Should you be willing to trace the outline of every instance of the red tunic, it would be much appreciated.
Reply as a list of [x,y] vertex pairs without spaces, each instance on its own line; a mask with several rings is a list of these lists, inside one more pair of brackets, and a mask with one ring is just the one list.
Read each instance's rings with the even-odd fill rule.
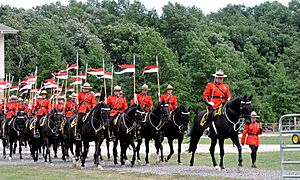
[[[246,139],[246,144],[249,145],[254,145],[258,147],[260,143],[259,144],[259,139],[258,135],[262,134],[262,126],[261,128],[260,123],[254,122],[249,125],[245,125],[245,129],[242,134],[241,143],[244,144]],[[247,135],[247,139],[246,137]]]
[[18,104],[14,103],[9,103],[11,102],[7,103],[6,104],[6,113],[7,111],[6,116],[6,118],[9,119],[13,117],[18,111]]
[[80,92],[78,95],[78,101],[79,105],[78,109],[78,113],[85,113],[88,111],[86,110],[91,110],[96,104],[96,102],[94,94],[89,92],[85,93],[87,92]]
[[68,118],[75,114],[74,111],[76,107],[76,105],[77,105],[75,101],[68,101],[66,104],[66,115],[64,115]]
[[226,102],[228,98],[232,98],[232,96],[230,92],[230,89],[228,85],[223,83],[221,84],[212,83],[208,83],[206,86],[205,90],[203,94],[203,100],[206,99],[207,99],[210,101],[214,102],[214,106],[213,109],[217,109],[221,104]]
[[51,110],[52,106],[50,102],[50,100],[46,99],[44,100],[37,100],[36,104],[35,109],[37,109],[37,111],[36,115],[44,115],[48,114]]
[[54,105],[54,108],[59,111],[64,112],[65,108],[64,109],[64,104],[60,104],[58,103]]
[[110,107],[111,108],[110,115],[111,117],[116,115],[118,112],[123,113],[128,107],[126,100],[124,97],[119,97],[112,95],[107,98],[107,103]]
[[160,101],[164,101],[165,103],[169,104],[169,111],[172,111],[177,108],[177,97],[174,95],[165,94],[160,97]]
[[[147,112],[150,110],[148,109],[153,107],[153,102],[151,96],[146,95],[142,94],[137,94],[136,96],[138,103],[145,111],[146,112]],[[135,99],[133,98],[130,104],[131,106],[134,105],[135,101]]]

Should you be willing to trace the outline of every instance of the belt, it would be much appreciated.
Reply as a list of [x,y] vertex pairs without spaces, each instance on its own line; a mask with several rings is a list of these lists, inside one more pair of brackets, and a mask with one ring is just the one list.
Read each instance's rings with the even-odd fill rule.
[[118,108],[113,108],[113,110],[122,110],[124,109]]
[[248,135],[253,136],[258,136],[258,134],[248,133]]
[[226,99],[226,97],[222,96],[209,96],[209,98],[216,99]]

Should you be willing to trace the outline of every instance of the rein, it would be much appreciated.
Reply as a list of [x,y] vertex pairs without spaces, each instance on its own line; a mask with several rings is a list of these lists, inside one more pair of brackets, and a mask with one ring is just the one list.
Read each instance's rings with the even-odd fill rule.
[[[155,131],[158,131],[163,127],[166,122],[164,120],[163,123],[160,119],[161,118],[159,118],[152,112],[150,112],[149,115],[149,121],[152,126],[157,130]],[[151,116],[152,115],[157,119],[159,119],[159,122],[158,126],[156,126],[152,123]]]
[[[93,111],[92,114],[91,121],[91,125],[95,132],[96,135],[101,129],[102,131],[103,127],[102,125],[101,127],[101,120],[100,120],[94,116],[95,111]],[[99,123],[100,121],[100,125],[98,129],[95,128],[94,123],[94,119],[98,121]]]

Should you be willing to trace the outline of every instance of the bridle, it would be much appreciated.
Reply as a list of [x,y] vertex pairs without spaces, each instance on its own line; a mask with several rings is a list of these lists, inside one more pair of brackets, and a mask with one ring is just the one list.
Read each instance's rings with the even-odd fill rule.
[[[137,127],[136,118],[137,113],[141,115],[145,115],[145,112],[141,111],[137,109],[136,109],[134,117],[134,119],[133,119],[130,117],[125,113],[122,114],[122,121],[126,129],[126,134],[130,133],[131,131]],[[131,123],[133,124],[129,127],[128,128],[128,123],[126,123],[126,120],[130,122]]]
[[[183,123],[180,125],[176,122],[175,117],[176,113],[174,113],[176,112],[172,113],[171,117],[172,115],[172,120],[174,124],[174,125],[178,127],[179,131],[182,131],[184,127],[184,123]],[[181,111],[180,114],[181,118],[183,116],[181,115],[188,116],[190,115],[190,112],[185,112]]]
[[229,110],[238,117],[238,120],[235,124],[232,120],[231,121],[227,114],[227,101],[225,105],[224,104],[223,114],[228,122],[232,124],[233,126],[233,130],[235,131],[239,131],[242,126],[241,124],[240,126],[241,120],[241,118],[239,118],[241,116],[243,120],[242,119],[242,124],[244,124],[244,119],[245,117],[249,117],[252,115],[248,114],[250,115],[244,115],[242,112],[243,108],[247,105],[248,107],[248,105],[252,106],[251,101],[241,101],[240,104],[240,113],[237,113],[233,111],[230,108]]
[[[99,119],[94,116],[95,112],[95,110],[94,110],[91,115],[92,115],[91,118],[91,125],[96,134],[104,128],[103,123],[103,119],[101,119],[103,118]],[[110,108],[100,108],[101,113],[100,111],[101,117],[102,115],[103,110],[105,113],[106,113],[110,111]],[[98,128],[96,129],[94,125],[94,120],[98,120],[96,121],[101,123],[100,124]]]
[[[56,119],[56,115],[62,115],[62,116],[61,118],[57,118],[60,120],[56,121],[53,122],[50,117],[51,117],[51,115],[47,117],[47,125],[50,130],[53,134],[58,134],[58,127],[57,129],[58,125],[60,125],[62,121],[61,120],[63,116],[63,112],[54,112],[52,113],[53,119]],[[51,129],[51,125],[54,125],[53,129],[52,127]]]
[[[161,117],[161,118],[157,116],[157,115],[153,113],[153,112],[152,110],[149,114],[148,112],[149,120],[149,121],[152,127],[153,126],[156,130],[157,131],[158,131],[165,125],[166,121],[162,121],[161,119],[167,116],[170,116],[166,113],[164,113]],[[152,114],[156,119],[160,120],[159,121],[159,123],[156,127],[153,123],[151,117]],[[167,107],[170,105],[168,104],[164,104],[160,105],[160,107]]]

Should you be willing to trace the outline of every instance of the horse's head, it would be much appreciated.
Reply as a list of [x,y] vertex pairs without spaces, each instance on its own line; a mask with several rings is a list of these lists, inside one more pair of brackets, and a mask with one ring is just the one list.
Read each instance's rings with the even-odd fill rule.
[[159,117],[164,120],[168,120],[169,117],[170,119],[169,114],[169,104],[165,103],[166,102],[162,101],[158,103],[154,108],[152,112],[158,117]]
[[253,111],[253,107],[251,101],[253,96],[251,94],[248,98],[247,95],[244,95],[244,98],[243,96],[240,102],[240,109],[241,115],[244,119],[245,118],[246,121],[249,121],[251,116],[251,112]]
[[143,108],[139,105],[134,104],[133,107],[134,105],[136,109],[135,112],[135,121],[138,122],[143,122],[145,118],[146,113],[145,112]]
[[110,108],[107,104],[103,103],[100,103],[100,112],[101,118],[103,121],[104,122],[109,118],[109,114],[111,109]]
[[25,112],[21,110],[22,111],[18,111],[16,117],[15,121],[17,130],[21,132],[24,132],[26,128],[26,123],[27,119],[26,112]]
[[63,122],[64,115],[63,111],[55,109],[52,109],[49,116],[50,120],[54,123],[57,129],[59,129],[61,127],[61,123]]
[[191,107],[190,106],[187,110],[184,106],[179,106],[174,114],[178,116],[180,118],[178,118],[180,122],[179,121],[180,125],[178,126],[181,126],[180,130],[185,131],[187,130],[190,118],[190,111]]

